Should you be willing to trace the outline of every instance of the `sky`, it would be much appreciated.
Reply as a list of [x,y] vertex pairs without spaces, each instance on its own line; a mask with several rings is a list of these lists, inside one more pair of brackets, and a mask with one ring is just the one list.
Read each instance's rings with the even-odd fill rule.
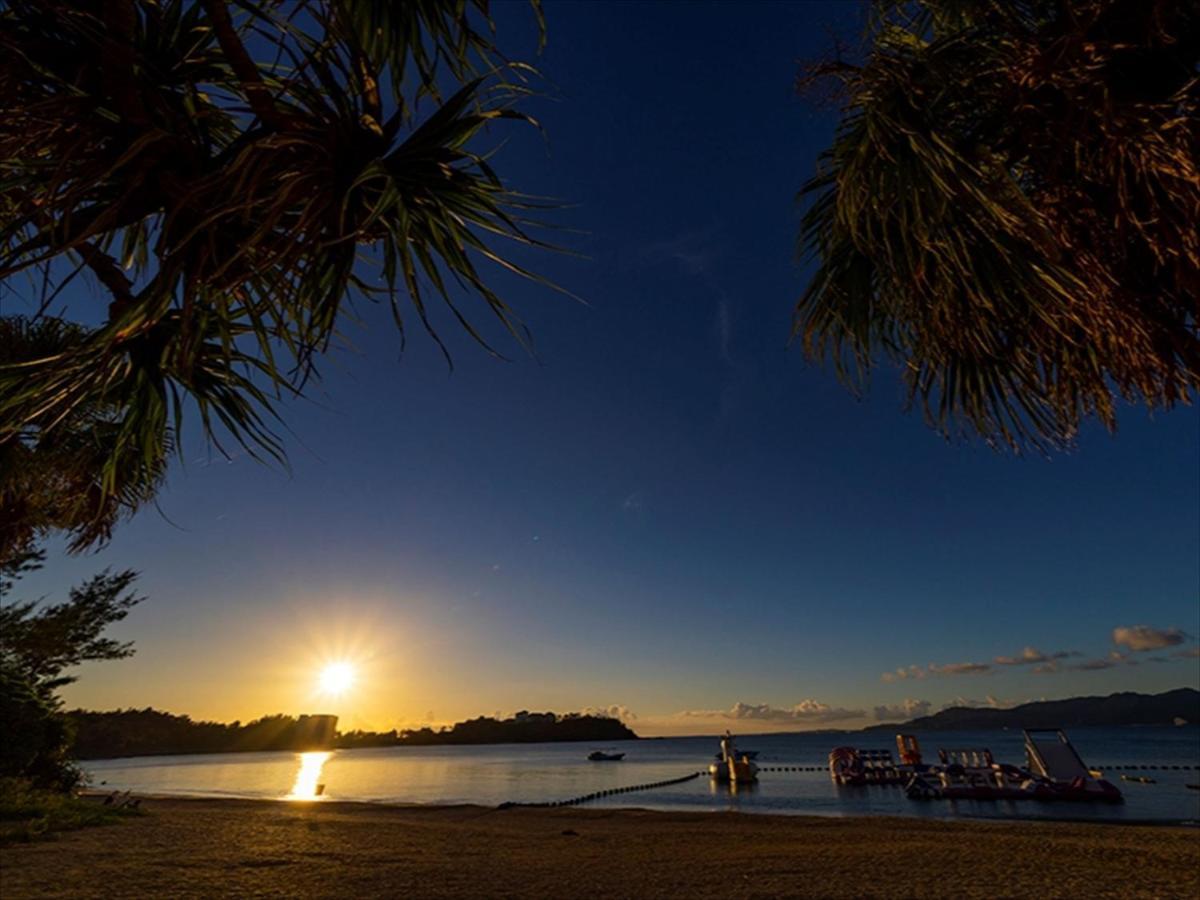
[[[646,5],[547,2],[548,44],[539,62],[547,93],[528,104],[545,131],[498,130],[494,165],[516,188],[570,204],[551,215],[572,255],[521,257],[586,301],[581,303],[502,275],[496,281],[535,335],[536,359],[508,344],[509,361],[493,359],[440,319],[455,364],[451,372],[432,343],[413,334],[403,355],[386,311],[363,303],[310,398],[285,405],[290,471],[212,453],[193,434],[156,509],[143,511],[99,553],[69,557],[53,541],[47,568],[23,582],[22,593],[52,599],[103,567],[138,569],[143,602],[112,634],[137,642],[134,658],[85,666],[66,703],[100,709],[148,706],[226,722],[274,713],[335,712],[343,729],[408,727],[526,709],[609,709],[645,735],[856,727],[960,704],[1007,705],[1042,698],[1200,686],[1200,424],[1195,407],[1153,415],[1123,407],[1116,436],[1089,425],[1071,453],[1012,457],[974,442],[948,442],[905,411],[895,374],[882,371],[862,399],[788,345],[791,312],[808,272],[795,258],[796,194],[833,130],[833,113],[794,95],[797,61],[821,55],[834,31],[853,34],[856,7],[845,3]],[[508,4],[497,10],[501,42],[514,58],[530,58],[537,38],[525,8]],[[358,667],[356,686],[338,698],[318,692],[317,671],[339,659]]]

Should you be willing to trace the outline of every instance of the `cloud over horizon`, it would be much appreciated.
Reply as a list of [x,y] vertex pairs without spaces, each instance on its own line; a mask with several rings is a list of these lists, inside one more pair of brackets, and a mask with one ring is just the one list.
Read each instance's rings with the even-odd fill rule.
[[1145,625],[1135,625],[1133,626],[1120,626],[1113,629],[1112,636],[1113,644],[1126,647],[1131,651],[1136,652],[1161,649],[1182,644],[1187,636],[1181,629],[1174,627],[1158,629]]
[[960,696],[942,705],[941,710],[960,707],[979,708],[1008,709],[1029,701],[1012,698],[999,698],[989,694],[982,700],[965,698]]
[[1032,646],[1026,646],[1017,656],[998,656],[993,659],[995,664],[1005,666],[1013,666],[1039,664],[1049,664],[1062,659],[1080,655],[1075,651],[1062,650],[1047,654]]
[[1100,671],[1124,665],[1137,666],[1142,661],[1168,662],[1172,659],[1194,658],[1200,655],[1200,646],[1173,652],[1169,657],[1135,658],[1129,654],[1175,647],[1187,641],[1190,636],[1178,627],[1160,629],[1145,625],[1115,627],[1111,634],[1113,644],[1127,650],[1112,650],[1107,654],[1068,665],[1061,661],[1084,656],[1081,652],[1074,650],[1059,650],[1047,653],[1032,645],[1025,646],[1018,654],[994,656],[992,662],[967,662],[903,666],[881,674],[880,679],[884,684],[908,680],[922,680],[932,675],[947,676],[992,673],[998,668],[1030,667],[1030,673],[1040,675],[1056,674],[1068,671]]
[[931,711],[932,705],[929,701],[907,698],[900,704],[875,706],[873,711],[874,717],[877,721],[904,720],[926,716]]
[[944,676],[948,675],[983,674],[992,671],[991,663],[961,662],[944,664],[930,663],[925,668],[914,664],[907,667],[901,667],[893,671],[883,673],[880,680],[885,683],[893,683],[899,680],[921,680],[931,675]]
[[866,717],[865,711],[835,707],[810,699],[805,699],[791,707],[776,707],[769,704],[750,704],[739,701],[727,710],[689,710],[680,712],[677,716],[685,718],[712,718],[728,720],[793,721],[798,722],[829,722]]
[[637,720],[637,715],[625,705],[613,704],[612,705],[600,707],[585,707],[580,711],[582,715],[593,715],[617,719],[623,722],[628,722]]
[[941,675],[980,674],[991,671],[991,665],[986,663],[962,662],[941,665],[932,663],[927,667],[931,673]]

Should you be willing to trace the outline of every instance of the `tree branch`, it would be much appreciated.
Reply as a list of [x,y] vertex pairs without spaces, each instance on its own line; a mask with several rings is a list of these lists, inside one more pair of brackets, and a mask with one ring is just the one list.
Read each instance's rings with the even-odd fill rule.
[[265,83],[258,68],[244,46],[233,23],[224,0],[202,0],[219,44],[231,67],[241,83],[250,107],[263,123],[278,130],[285,130],[289,123],[287,117],[281,114],[276,106],[270,90]]
[[103,5],[103,18],[107,40],[102,62],[102,78],[106,92],[113,100],[119,114],[133,125],[144,126],[149,123],[149,117],[138,91],[134,68],[134,34],[137,23],[137,12],[131,0],[107,0]]
[[126,277],[113,257],[102,251],[91,242],[85,241],[80,243],[77,249],[84,261],[115,299],[109,306],[109,320],[114,320],[134,302],[133,285]]

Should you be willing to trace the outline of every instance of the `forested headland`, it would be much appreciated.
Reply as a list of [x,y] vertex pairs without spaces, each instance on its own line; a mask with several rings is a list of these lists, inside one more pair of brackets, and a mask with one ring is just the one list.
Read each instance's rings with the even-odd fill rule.
[[557,714],[521,711],[506,719],[479,717],[438,729],[429,727],[381,732],[361,731],[337,732],[337,716],[323,715],[298,716],[272,715],[243,724],[196,721],[189,717],[148,708],[102,712],[74,710],[66,714],[74,734],[73,753],[79,759],[158,755],[260,751],[299,751],[414,745],[453,745],[579,741],[603,742],[638,738],[635,733],[615,718],[578,713]]

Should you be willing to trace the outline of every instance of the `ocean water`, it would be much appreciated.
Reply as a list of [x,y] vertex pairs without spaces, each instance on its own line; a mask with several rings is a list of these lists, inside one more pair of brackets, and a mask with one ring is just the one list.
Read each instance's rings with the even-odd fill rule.
[[[147,757],[91,761],[84,764],[95,787],[150,793],[311,800],[319,783],[325,785],[321,799],[424,804],[482,804],[557,801],[605,790],[672,779],[705,769],[718,748],[716,737],[623,741],[602,748],[626,752],[623,762],[587,762],[590,745],[574,743],[440,747],[396,747],[300,754],[276,752]],[[1200,780],[1200,726],[1175,727],[1075,728],[1068,734],[1088,766],[1188,766],[1130,773],[1156,778],[1156,784],[1125,782],[1110,768],[1105,774],[1126,796],[1122,805],[1020,801],[911,801],[900,787],[837,787],[824,769],[830,748],[842,745],[895,749],[890,734],[784,734],[739,736],[738,748],[759,750],[758,766],[821,766],[818,772],[760,772],[758,784],[733,790],[704,776],[677,785],[601,798],[586,804],[590,807],[631,807],[700,811],[733,810],[752,813],[841,815],[899,815],[945,817],[1080,818],[1200,822],[1200,792],[1184,786]],[[1023,741],[1020,730],[918,733],[926,761],[936,761],[936,748],[990,747],[997,761],[1024,765]]]

